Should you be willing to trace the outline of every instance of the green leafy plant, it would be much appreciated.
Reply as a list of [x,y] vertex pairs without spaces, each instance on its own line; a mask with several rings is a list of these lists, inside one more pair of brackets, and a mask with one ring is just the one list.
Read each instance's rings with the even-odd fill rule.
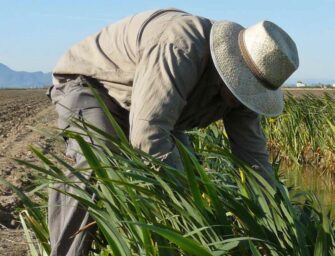
[[275,118],[263,118],[263,126],[269,142],[270,151],[277,153],[283,159],[300,164],[311,164],[318,167],[318,169],[328,170],[329,173],[335,171],[335,155],[334,151],[335,145],[335,134],[334,130],[335,118],[335,102],[333,97],[327,94],[323,96],[316,96],[309,94],[298,98],[288,95],[285,101],[285,109],[283,114]]
[[[37,149],[32,149],[42,164],[38,165],[18,160],[22,163],[48,177],[50,187],[57,182],[71,186],[73,193],[62,192],[79,201],[93,219],[89,226],[96,225],[97,231],[92,246],[92,255],[248,255],[333,255],[335,251],[335,226],[328,213],[313,194],[303,193],[290,193],[286,187],[276,179],[272,187],[258,173],[237,159],[230,153],[224,133],[219,129],[221,124],[216,124],[208,129],[191,133],[198,156],[196,157],[190,150],[180,143],[176,142],[183,162],[184,170],[177,170],[134,148],[130,145],[115,121],[99,99],[99,101],[118,133],[118,137],[113,137],[83,120],[73,122],[82,129],[81,134],[64,130],[64,135],[77,141],[88,164],[86,168],[74,168],[69,164],[54,155],[47,157]],[[45,210],[46,202],[35,203],[13,186],[2,180],[0,181],[11,187],[22,199],[26,209],[21,215],[24,225],[36,234],[31,240],[37,239],[40,243],[30,251],[48,254],[50,250]],[[76,177],[79,182],[72,182],[65,173],[70,173]],[[93,137],[94,145],[86,141],[85,136]],[[107,145],[117,146],[118,152],[112,151]],[[79,183],[86,184],[85,190]],[[87,172],[92,172],[92,176],[88,177]]]

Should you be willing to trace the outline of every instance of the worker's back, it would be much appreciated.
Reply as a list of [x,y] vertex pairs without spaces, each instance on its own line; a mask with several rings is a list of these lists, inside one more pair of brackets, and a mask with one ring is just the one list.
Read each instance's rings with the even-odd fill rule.
[[122,107],[129,110],[133,83],[136,73],[137,65],[141,57],[142,51],[152,45],[156,45],[160,42],[169,41],[181,48],[192,50],[196,44],[203,44],[203,42],[208,40],[211,23],[208,19],[195,16],[176,9],[163,9],[163,10],[143,12],[114,23],[104,28],[98,33],[88,37],[75,45],[67,51],[59,61],[54,69],[54,84],[57,86],[59,79],[71,75],[85,75],[96,79],[104,85],[108,90],[110,95],[117,100]]

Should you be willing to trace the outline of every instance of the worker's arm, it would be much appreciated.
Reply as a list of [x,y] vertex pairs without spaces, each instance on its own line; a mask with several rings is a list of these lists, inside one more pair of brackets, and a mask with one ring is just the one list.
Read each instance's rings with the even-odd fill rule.
[[143,52],[140,62],[139,62],[133,87],[132,101],[130,115],[130,140],[132,145],[152,155],[177,168],[182,168],[181,160],[173,139],[174,127],[185,105],[188,96],[196,84],[206,64],[205,59],[209,56],[204,56],[203,52],[207,53],[209,51],[202,51],[200,48],[182,49],[171,43],[163,42],[163,43],[149,47]]
[[272,184],[273,170],[268,158],[269,158],[266,141],[260,122],[260,116],[256,113],[248,109],[244,106],[242,106],[229,112],[224,118],[224,123],[230,143],[233,154],[249,164],[259,171],[262,176]]

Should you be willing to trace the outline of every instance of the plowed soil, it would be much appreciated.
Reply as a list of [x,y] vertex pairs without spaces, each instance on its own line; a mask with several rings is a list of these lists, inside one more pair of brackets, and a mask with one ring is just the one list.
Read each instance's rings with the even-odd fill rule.
[[[0,177],[3,178],[16,186],[22,191],[27,192],[32,189],[32,180],[35,178],[31,170],[18,164],[11,159],[15,158],[35,162],[36,161],[33,154],[29,149],[30,144],[40,148],[45,153],[57,150],[57,144],[34,130],[35,128],[40,129],[48,129],[56,126],[56,122],[57,115],[53,109],[51,103],[45,94],[45,90],[0,90]],[[27,245],[17,217],[18,210],[21,206],[21,203],[17,196],[7,187],[0,185],[0,255],[14,256],[21,255],[27,255]]]
[[327,94],[333,97],[335,97],[335,88],[285,88],[284,91],[286,95],[289,94],[290,94],[296,97],[302,96],[305,94],[311,94],[317,96],[322,96],[325,94]]

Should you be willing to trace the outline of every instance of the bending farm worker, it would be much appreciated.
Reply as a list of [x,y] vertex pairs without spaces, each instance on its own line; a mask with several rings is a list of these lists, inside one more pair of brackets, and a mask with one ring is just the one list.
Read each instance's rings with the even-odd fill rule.
[[[54,86],[48,91],[59,115],[59,127],[63,129],[76,130],[68,120],[71,115],[80,116],[111,134],[115,133],[89,88],[88,83],[96,88],[133,146],[146,152],[177,168],[182,169],[179,153],[173,139],[174,135],[187,146],[191,145],[184,131],[197,127],[205,127],[217,120],[223,119],[232,151],[237,157],[258,169],[264,178],[271,182],[272,171],[265,140],[260,124],[260,115],[273,116],[278,115],[282,112],[284,104],[281,86],[284,82],[298,67],[299,63],[296,45],[287,33],[274,23],[267,21],[260,22],[248,28],[229,21],[216,21],[193,15],[177,9],[165,9],[139,13],[104,28],[99,32],[74,45],[60,59],[53,71]],[[89,232],[82,232],[72,238],[75,232],[89,223],[89,216],[74,200],[60,193],[56,190],[52,190],[49,197],[49,225],[53,256],[68,255],[86,255],[90,244]],[[76,166],[85,166],[86,162],[80,153],[79,147],[75,141],[67,139],[67,154],[76,160]],[[62,190],[71,189],[62,184]]]

